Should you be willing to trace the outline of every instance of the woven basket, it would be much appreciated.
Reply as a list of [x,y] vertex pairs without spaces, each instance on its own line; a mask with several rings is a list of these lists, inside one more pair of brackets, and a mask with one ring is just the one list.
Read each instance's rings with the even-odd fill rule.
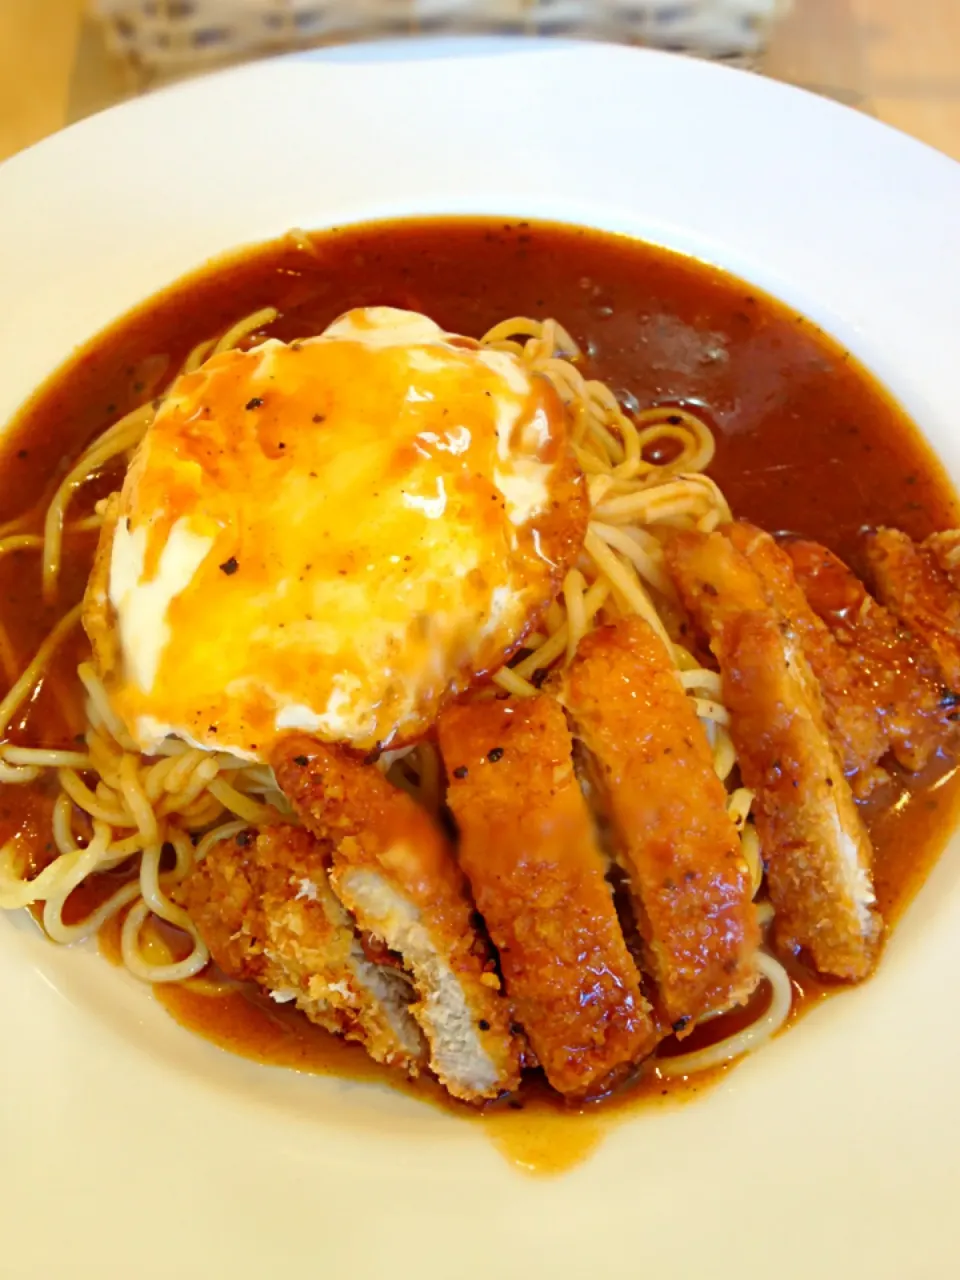
[[111,51],[148,79],[177,77],[196,69],[265,54],[354,39],[368,39],[410,33],[492,32],[571,35],[646,44],[716,57],[748,59],[763,47],[767,27],[790,0],[92,0],[93,13],[102,20]]

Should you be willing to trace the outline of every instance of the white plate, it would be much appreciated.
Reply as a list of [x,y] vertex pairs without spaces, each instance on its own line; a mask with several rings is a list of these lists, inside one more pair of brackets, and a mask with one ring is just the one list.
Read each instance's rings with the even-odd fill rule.
[[[960,1195],[960,1021],[956,1016],[960,947],[960,843],[953,844],[901,925],[873,982],[824,1006],[694,1104],[644,1113],[616,1129],[594,1157],[559,1179],[534,1181],[511,1169],[476,1129],[385,1090],[306,1077],[237,1060],[175,1026],[143,990],[91,953],[58,951],[22,920],[0,919],[0,1139],[0,1274],[6,1277],[270,1277],[292,1275],[430,1280],[633,1275],[658,1277],[948,1277],[960,1270],[955,1222]],[[958,478],[956,359],[960,314],[960,169],[938,155],[845,109],[758,78],[668,56],[594,46],[534,47],[486,41],[481,47],[353,53],[271,62],[193,83],[113,110],[55,137],[0,169],[0,418],[11,412],[76,343],[211,254],[284,231],[394,214],[466,212],[555,217],[651,238],[719,263],[799,307],[853,349],[903,401]]]

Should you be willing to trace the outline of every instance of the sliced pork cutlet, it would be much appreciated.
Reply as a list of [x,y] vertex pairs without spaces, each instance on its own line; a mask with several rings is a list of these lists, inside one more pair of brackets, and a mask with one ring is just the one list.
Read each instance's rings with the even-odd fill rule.
[[857,576],[829,550],[816,542],[798,540],[785,543],[798,583],[814,611],[822,619],[857,670],[862,682],[872,687],[887,737],[896,760],[909,771],[919,771],[955,731],[950,716],[957,716],[958,696],[945,686],[943,673],[931,650],[871,596]]
[[324,864],[324,850],[308,831],[289,823],[241,833],[236,839],[217,843],[178,887],[177,898],[189,913],[219,967],[230,977],[255,983],[279,1002],[292,1001],[314,1023],[362,1044],[375,1060],[415,1074],[426,1059],[425,1044],[409,1009],[414,991],[400,970],[370,962],[348,914],[330,889]]
[[931,553],[942,572],[947,576],[955,590],[960,591],[960,529],[953,529],[932,534],[921,544],[923,549]]
[[890,610],[913,635],[931,649],[943,673],[945,682],[951,691],[960,692],[960,597],[950,577],[941,567],[935,548],[918,546],[906,534],[891,528],[879,528],[864,535],[864,551],[869,570],[870,583],[878,600]]
[[723,698],[731,718],[731,733],[744,783],[755,792],[756,825],[766,866],[778,944],[790,950],[803,947],[819,972],[855,981],[869,974],[876,960],[882,924],[874,905],[871,844],[827,728],[820,691],[795,632],[769,604],[761,582],[743,555],[721,534],[687,533],[676,535],[667,546],[667,566],[691,616],[706,634],[721,671]]
[[799,641],[802,651],[822,691],[825,720],[854,793],[862,798],[888,776],[878,765],[889,744],[873,689],[809,603],[796,579],[791,558],[767,532],[747,522],[734,522],[720,530],[746,558],[761,582],[768,604],[779,613]]
[[338,897],[354,916],[360,928],[400,956],[419,997],[410,1008],[429,1044],[430,1067],[452,1095],[465,1100],[489,1099],[518,1086],[520,1051],[510,1029],[510,1011],[485,940],[479,935],[467,886],[448,840],[427,812],[376,769],[345,748],[323,744],[300,733],[281,738],[271,758],[279,785],[308,829],[331,849],[330,880]]
[[447,709],[438,722],[439,741],[449,780],[447,800],[459,829],[458,856],[499,957],[506,993],[551,1086],[566,1095],[584,1095],[611,1084],[620,1070],[653,1052],[658,1037],[639,987],[639,975],[624,941],[590,815],[572,765],[572,741],[564,713],[553,697],[467,703]]
[[689,1033],[701,1016],[746,1000],[757,983],[756,955],[758,936],[750,873],[726,807],[726,793],[714,770],[711,747],[690,698],[686,695],[663,644],[643,619],[631,618],[588,633],[559,683],[559,697],[571,717],[574,735],[586,749],[590,781],[610,827],[615,853],[629,880],[647,966],[656,983],[663,1012],[678,1034]]

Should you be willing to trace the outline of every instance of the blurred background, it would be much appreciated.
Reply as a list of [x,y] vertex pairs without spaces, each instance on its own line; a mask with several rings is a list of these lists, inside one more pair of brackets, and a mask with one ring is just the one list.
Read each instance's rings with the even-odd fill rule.
[[659,46],[731,62],[820,92],[867,112],[960,159],[960,0],[0,0],[0,159],[101,108],[164,83],[252,57],[303,46],[411,33],[501,30],[580,35]]

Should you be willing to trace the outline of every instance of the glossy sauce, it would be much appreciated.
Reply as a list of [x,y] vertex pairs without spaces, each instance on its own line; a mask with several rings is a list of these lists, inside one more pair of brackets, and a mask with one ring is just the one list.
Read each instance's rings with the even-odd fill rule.
[[[604,379],[628,406],[689,403],[712,425],[719,445],[711,470],[737,514],[774,531],[789,531],[822,541],[857,567],[856,532],[864,524],[890,523],[917,538],[960,523],[954,494],[939,464],[901,411],[855,360],[804,319],[743,283],[700,263],[631,240],[551,225],[476,219],[442,219],[368,226],[318,234],[309,252],[287,239],[212,265],[144,305],[82,351],[39,392],[3,441],[0,462],[0,523],[37,506],[36,529],[56,476],[92,438],[126,411],[161,390],[192,347],[260,307],[276,306],[282,315],[267,333],[286,340],[315,334],[351,306],[388,305],[424,311],[447,330],[476,336],[511,314],[558,318],[589,353],[592,375]],[[294,1012],[246,991],[214,996],[160,986],[155,994],[179,1021],[235,1053],[299,1070],[389,1082],[483,1126],[497,1145],[523,1169],[555,1173],[587,1154],[609,1125],[637,1106],[679,1100],[710,1086],[729,1067],[684,1081],[661,1080],[649,1066],[612,1098],[573,1110],[533,1079],[519,1095],[478,1112],[449,1100],[432,1082],[403,1083],[374,1065],[362,1050],[335,1040]],[[865,812],[875,845],[877,897],[888,926],[895,922],[941,849],[958,812],[960,789],[951,761],[940,759],[918,778],[896,773]],[[39,600],[37,552],[15,552],[0,559],[4,668],[22,666],[61,613],[81,595],[97,535],[70,538],[59,601],[49,609]],[[83,726],[73,673],[84,647],[79,634],[63,650],[11,738],[66,746]],[[0,840],[22,827],[30,830],[36,866],[49,858],[49,794],[38,785],[0,789]],[[792,964],[796,995],[791,1023],[828,994],[841,989]],[[695,1032],[681,1051],[729,1033],[754,1013],[747,1009]],[[79,518],[119,482],[116,470],[83,490],[70,515]],[[101,936],[104,952],[119,958],[119,920]],[[96,888],[69,905],[80,915],[91,907]]]
[[450,340],[428,318],[388,308],[354,310],[318,337],[220,353],[177,381],[176,393],[166,397],[120,495],[112,531],[112,559],[94,589],[116,601],[117,633],[126,661],[111,672],[113,630],[105,615],[99,665],[114,708],[143,751],[151,751],[172,731],[208,749],[265,755],[282,731],[301,727],[365,751],[417,739],[431,727],[448,684],[467,689],[478,672],[498,669],[560,587],[574,504],[586,516],[580,481],[566,461],[567,414],[550,383],[529,374],[514,356]]

